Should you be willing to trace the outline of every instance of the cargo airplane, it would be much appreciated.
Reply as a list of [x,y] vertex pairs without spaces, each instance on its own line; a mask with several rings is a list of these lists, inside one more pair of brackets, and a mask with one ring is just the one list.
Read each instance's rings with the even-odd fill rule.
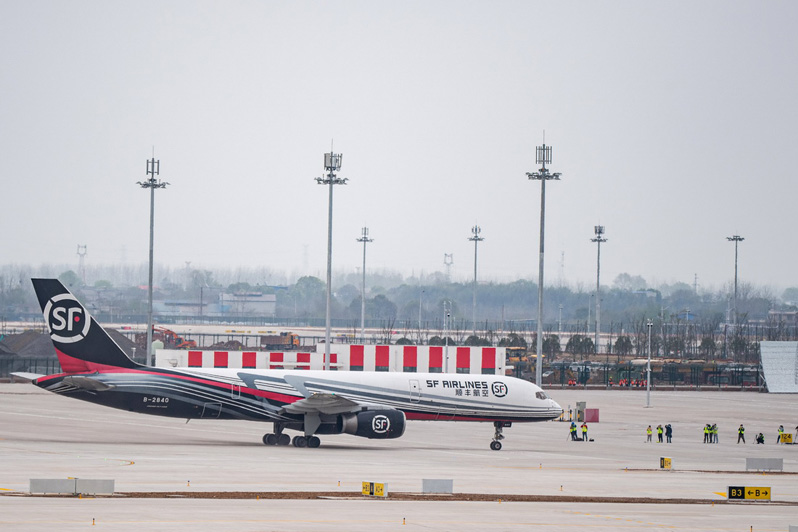
[[[403,436],[407,420],[493,422],[495,430],[490,446],[494,450],[501,450],[502,430],[516,422],[549,421],[562,415],[562,408],[535,384],[507,376],[463,374],[242,369],[224,368],[169,368],[145,366],[132,361],[58,279],[31,279],[63,372],[55,375],[15,374],[32,380],[35,385],[57,394],[128,411],[188,419],[234,419],[273,422],[273,432],[263,435],[264,444],[314,448],[320,445],[319,435],[346,433],[367,438],[389,439]],[[292,440],[285,430],[299,431]]]

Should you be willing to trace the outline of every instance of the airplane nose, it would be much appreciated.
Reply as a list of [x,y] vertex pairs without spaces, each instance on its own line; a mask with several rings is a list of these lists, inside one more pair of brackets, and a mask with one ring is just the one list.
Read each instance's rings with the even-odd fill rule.
[[563,410],[561,406],[555,401],[550,399],[550,404],[551,402],[550,408],[554,411],[559,415],[563,413]]

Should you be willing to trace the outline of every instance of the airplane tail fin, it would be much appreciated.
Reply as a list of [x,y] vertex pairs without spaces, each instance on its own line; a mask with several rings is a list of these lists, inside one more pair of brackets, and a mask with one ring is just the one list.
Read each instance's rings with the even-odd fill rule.
[[42,312],[63,371],[67,373],[76,373],[100,371],[121,368],[136,368],[141,366],[129,358],[124,352],[91,316],[84,307],[58,279],[32,279],[33,284]]

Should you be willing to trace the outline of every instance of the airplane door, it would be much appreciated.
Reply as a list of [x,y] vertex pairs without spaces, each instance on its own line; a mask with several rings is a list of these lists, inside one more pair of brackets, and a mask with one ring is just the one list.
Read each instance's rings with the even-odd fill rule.
[[241,386],[239,385],[233,384],[231,387],[231,395],[233,399],[237,399],[240,398],[241,390]]
[[214,419],[219,418],[221,411],[222,403],[205,403],[200,417],[206,419]]
[[410,392],[410,401],[414,403],[419,402],[421,394],[420,386],[418,380],[411,379],[409,382]]

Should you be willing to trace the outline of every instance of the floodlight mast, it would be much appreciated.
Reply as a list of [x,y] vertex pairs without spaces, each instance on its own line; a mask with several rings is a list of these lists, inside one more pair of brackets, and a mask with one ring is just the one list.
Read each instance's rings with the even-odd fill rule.
[[601,308],[600,287],[600,250],[602,242],[607,242],[607,239],[602,236],[604,232],[604,226],[598,225],[594,227],[595,238],[590,240],[597,243],[597,272],[596,295],[596,321],[595,340],[594,351],[597,356],[600,352],[600,348],[599,344],[600,340],[600,312]]
[[529,180],[539,180],[541,183],[541,198],[539,250],[538,304],[537,334],[536,377],[536,385],[542,386],[542,335],[543,301],[544,263],[545,206],[545,185],[547,180],[560,180],[561,173],[550,173],[546,166],[547,163],[551,164],[551,157],[552,147],[545,145],[545,139],[544,144],[536,148],[536,163],[542,165],[538,172],[531,173],[527,172],[526,174]]
[[366,280],[366,247],[367,243],[373,242],[373,239],[368,238],[369,231],[367,227],[362,227],[362,237],[356,240],[363,243],[363,262],[362,279],[361,302],[361,343],[365,344],[365,304],[366,290],[365,286]]
[[738,320],[737,302],[738,290],[738,244],[745,239],[738,235],[734,235],[726,238],[729,241],[733,241],[735,245],[735,263],[734,286],[733,315],[733,325],[736,327]]
[[146,175],[152,176],[144,181],[137,182],[142,188],[150,188],[150,211],[149,240],[149,270],[148,293],[148,313],[146,359],[148,364],[155,365],[154,355],[152,351],[153,311],[153,265],[154,231],[154,195],[155,189],[164,188],[170,183],[159,181],[155,176],[159,174],[159,160],[155,160],[153,156],[152,160],[147,160]]
[[324,165],[327,172],[326,176],[314,178],[318,184],[329,185],[328,216],[328,244],[327,248],[326,307],[325,350],[324,367],[326,371],[330,370],[331,315],[331,267],[332,253],[333,185],[346,184],[348,178],[338,178],[335,173],[340,170],[342,162],[342,154],[337,154],[332,152],[324,154]]
[[469,241],[473,241],[475,246],[474,259],[474,275],[473,290],[472,313],[472,320],[473,334],[476,338],[477,333],[476,328],[476,303],[477,281],[477,250],[478,242],[484,240],[484,237],[480,237],[481,228],[476,225],[471,229],[473,236],[468,238]]
[[646,324],[648,331],[648,353],[646,371],[646,408],[649,408],[651,406],[650,401],[650,386],[651,364],[651,334],[653,323],[651,319],[648,319]]

